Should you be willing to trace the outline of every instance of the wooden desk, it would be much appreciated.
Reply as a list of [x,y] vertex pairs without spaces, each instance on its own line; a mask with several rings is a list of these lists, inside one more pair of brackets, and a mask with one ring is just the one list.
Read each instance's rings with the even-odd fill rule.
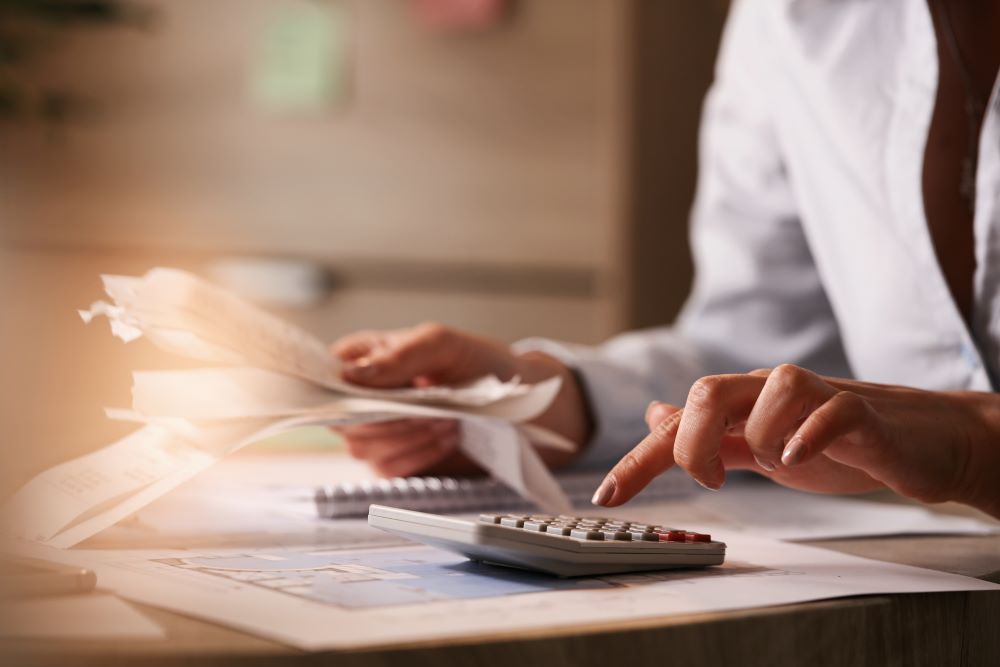
[[[459,642],[426,643],[391,649],[307,654],[239,632],[148,607],[140,609],[168,631],[166,642],[8,642],[0,644],[0,663],[13,666],[124,665],[290,665],[297,666],[486,665],[543,664],[547,667],[597,665],[604,667],[617,661],[664,664],[679,661],[694,665],[852,665],[1000,665],[1000,591],[866,596],[726,613],[668,617],[566,630],[467,638]],[[1000,583],[1000,535],[980,537],[908,537],[819,541],[810,544],[851,554],[971,576]]]

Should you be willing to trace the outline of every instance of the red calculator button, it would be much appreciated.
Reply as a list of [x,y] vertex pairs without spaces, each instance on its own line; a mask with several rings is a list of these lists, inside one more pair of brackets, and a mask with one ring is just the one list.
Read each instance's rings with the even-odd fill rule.
[[701,542],[706,543],[711,542],[711,537],[709,534],[691,533],[687,533],[686,536],[689,541],[694,542]]
[[660,534],[660,541],[677,542],[686,542],[686,533],[683,531],[668,531],[668,532]]

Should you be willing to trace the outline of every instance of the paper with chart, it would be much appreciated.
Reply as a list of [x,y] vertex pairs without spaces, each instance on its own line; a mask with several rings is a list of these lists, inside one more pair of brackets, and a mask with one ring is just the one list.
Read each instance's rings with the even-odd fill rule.
[[448,552],[416,545],[369,549],[342,549],[337,544],[265,548],[213,548],[153,551],[54,550],[39,546],[25,547],[25,553],[95,569],[102,584],[125,598],[233,627],[308,650],[372,647],[543,629],[572,629],[666,615],[706,613],[864,594],[980,590],[1000,590],[1000,585],[972,578],[856,557],[826,550],[732,533],[715,536],[728,544],[726,565],[708,568],[567,579],[474,563]]
[[122,600],[111,595],[95,593],[84,595],[49,596],[38,598],[4,602],[0,610],[0,638],[112,640],[164,640],[167,636],[166,631]]
[[355,386],[341,380],[339,365],[319,339],[185,272],[156,268],[143,277],[104,276],[104,285],[113,302],[97,302],[81,314],[86,322],[99,315],[109,318],[113,334],[127,342],[143,336],[166,350],[192,358],[234,366],[178,371],[136,371],[131,409],[108,409],[108,417],[142,424],[137,432],[103,449],[41,473],[14,496],[0,518],[8,533],[63,547],[70,547],[124,518],[241,447],[288,429],[314,425],[338,425],[412,417],[450,418],[461,421],[463,451],[495,477],[548,511],[569,511],[569,502],[534,447],[574,448],[573,444],[557,435],[526,423],[544,411],[559,391],[558,377],[532,386],[488,376],[462,386],[379,390]]

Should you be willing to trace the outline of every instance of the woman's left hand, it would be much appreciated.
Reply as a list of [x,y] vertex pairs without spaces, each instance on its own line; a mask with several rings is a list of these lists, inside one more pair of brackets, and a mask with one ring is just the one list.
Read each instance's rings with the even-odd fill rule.
[[887,487],[903,495],[927,502],[960,500],[1000,517],[1000,401],[996,394],[969,392],[936,392],[823,377],[791,364],[768,370],[705,377],[693,384],[683,408],[654,402],[646,412],[651,433],[614,467],[594,496],[595,505],[616,506],[628,501],[654,478],[676,463],[707,489],[721,488],[727,468],[753,469],[789,487],[815,491],[849,493]]

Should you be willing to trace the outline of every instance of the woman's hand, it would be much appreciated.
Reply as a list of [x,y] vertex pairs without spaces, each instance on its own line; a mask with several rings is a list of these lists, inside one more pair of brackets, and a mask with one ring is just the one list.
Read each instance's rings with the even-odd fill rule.
[[[489,374],[508,380],[516,375],[524,382],[535,383],[557,375],[563,380],[560,392],[547,411],[533,422],[581,444],[589,437],[589,418],[582,394],[573,374],[558,360],[540,353],[515,354],[505,345],[433,323],[426,323],[412,328],[390,331],[364,331],[344,337],[333,344],[332,351],[343,363],[343,375],[348,381],[365,386],[384,388],[458,384]],[[352,456],[369,462],[378,474],[390,477],[424,473],[465,474],[476,471],[476,466],[459,452],[459,429],[456,421],[445,419],[402,419],[392,421],[338,428]],[[553,467],[569,464],[573,457],[567,453],[544,450],[541,455]]]
[[676,463],[706,488],[719,489],[724,482],[726,469],[743,468],[756,470],[787,486],[814,491],[852,493],[884,487],[925,502],[959,500],[1000,517],[1000,396],[973,392],[935,392],[822,377],[791,364],[747,374],[708,376],[693,384],[683,408],[660,403],[651,404],[645,417],[652,432],[614,467],[593,497],[596,505],[615,506],[626,502],[657,476]]

